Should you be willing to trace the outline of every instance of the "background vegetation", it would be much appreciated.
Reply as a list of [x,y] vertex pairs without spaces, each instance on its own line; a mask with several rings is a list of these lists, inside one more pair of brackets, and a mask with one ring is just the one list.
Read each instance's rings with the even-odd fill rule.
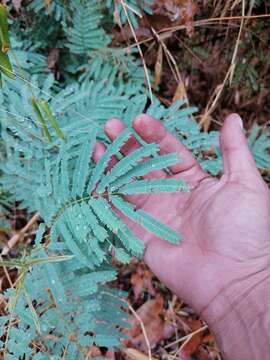
[[[121,143],[112,143],[99,168],[89,161],[92,148],[97,137],[109,143],[102,131],[103,124],[109,117],[121,117],[129,126],[134,116],[145,111],[164,122],[165,126],[190,148],[206,170],[218,177],[222,169],[218,140],[218,132],[226,115],[235,110],[243,117],[252,151],[266,181],[270,181],[269,128],[269,54],[269,1],[237,0],[217,1],[167,0],[118,0],[91,1],[81,0],[5,1],[8,16],[11,50],[3,48],[6,39],[4,10],[0,8],[1,45],[0,59],[2,80],[0,115],[1,123],[1,254],[1,355],[3,359],[83,359],[104,357],[114,359],[220,359],[220,354],[207,327],[188,306],[174,296],[153,276],[142,262],[130,257],[143,255],[142,244],[115,217],[102,198],[97,199],[92,196],[94,187],[104,177],[99,188],[118,206],[134,217],[132,210],[117,195],[135,191],[129,179],[147,170],[139,168],[139,160],[146,155],[152,156],[156,166],[167,167],[176,158],[157,158],[157,149],[145,146],[136,158],[130,158],[109,176],[103,176],[110,154],[117,154]],[[144,226],[170,241],[177,242],[174,232],[151,219]],[[167,191],[186,190],[185,184],[155,184],[156,191]],[[138,184],[144,192],[153,191],[154,184]],[[136,221],[141,223],[146,215],[136,214]],[[119,350],[120,342],[126,346]]]

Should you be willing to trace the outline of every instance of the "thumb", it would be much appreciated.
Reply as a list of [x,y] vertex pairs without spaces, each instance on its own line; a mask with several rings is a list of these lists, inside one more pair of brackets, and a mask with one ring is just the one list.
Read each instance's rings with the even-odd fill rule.
[[240,177],[245,173],[252,173],[259,174],[254,160],[250,151],[246,137],[244,133],[242,120],[238,114],[230,114],[226,119],[223,126],[220,137],[220,144],[222,153],[224,169],[224,174],[232,175],[233,174],[239,175]]

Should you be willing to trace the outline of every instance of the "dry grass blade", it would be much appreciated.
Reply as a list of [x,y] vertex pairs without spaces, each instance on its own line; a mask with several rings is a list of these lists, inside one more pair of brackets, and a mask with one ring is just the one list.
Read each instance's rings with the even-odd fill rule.
[[205,109],[204,113],[201,117],[200,123],[198,124],[204,128],[204,131],[208,131],[211,121],[209,121],[209,118],[212,113],[215,109],[219,99],[230,75],[232,70],[232,65],[230,65],[230,66],[222,83],[223,84],[218,85],[209,100]]
[[[260,15],[253,15],[247,16],[249,15],[241,16],[234,16],[220,17],[204,19],[195,21],[194,23],[194,27],[197,27],[209,25],[215,25],[216,23],[221,24],[222,21],[226,22],[231,21],[241,21],[242,19],[246,20],[250,20],[261,19],[270,18],[270,14],[264,14]],[[156,32],[161,38],[165,33],[167,37],[167,33],[172,33],[181,30],[186,30],[187,26],[185,25],[177,25],[179,26],[167,27]],[[155,36],[150,36],[145,39],[141,40],[134,44],[131,44],[128,48],[138,47],[136,46],[147,43],[154,40]]]
[[162,74],[163,58],[163,49],[160,43],[158,50],[157,59],[155,66],[155,86],[158,87],[160,85],[161,81]]
[[208,329],[208,327],[209,326],[205,325],[204,326],[189,334],[184,336],[173,342],[166,345],[164,348],[168,348],[179,343],[184,341],[185,342],[181,345],[180,349],[184,347],[189,340],[195,335]]
[[134,39],[139,52],[139,54],[141,58],[144,71],[145,77],[147,84],[147,85],[149,92],[149,96],[152,103],[153,101],[153,95],[152,91],[150,78],[146,64],[141,47],[139,43],[134,29],[130,20],[125,2],[122,0],[120,0],[121,4],[128,22],[132,35]]
[[[260,15],[253,15],[247,16],[249,15],[236,16],[218,17],[199,20],[194,22],[194,27],[197,27],[214,23],[218,23],[221,21],[238,21],[247,20],[258,19],[269,18],[270,14],[264,14]],[[170,31],[174,32],[180,30],[184,30],[186,29],[186,25],[180,25],[178,26],[177,26],[165,28],[159,31],[159,33]]]
[[178,87],[181,87],[184,97],[183,95],[183,99],[184,98],[188,101],[187,94],[185,88],[184,83],[182,79],[181,75],[176,62],[173,56],[167,47],[164,41],[163,40],[155,30],[152,26],[151,29],[157,40],[162,47],[167,60],[169,66],[178,84]]
[[229,83],[231,86],[234,74],[234,73],[236,66],[236,59],[240,43],[240,41],[245,20],[246,17],[244,13],[245,11],[245,0],[242,0],[242,13],[241,22],[236,42],[234,50],[232,57],[230,66],[227,72],[223,81],[223,83],[218,86],[208,102],[205,110],[203,115],[202,116],[200,121],[200,125],[203,126],[204,131],[208,131],[209,128],[211,123],[211,115],[215,109],[219,100],[223,90],[229,78]]
[[[143,322],[140,317],[137,313],[129,303],[126,299],[122,298],[121,299],[127,306],[130,311],[134,316],[139,323],[142,330],[143,335],[147,346],[148,358],[150,360],[155,360],[152,356],[151,348],[150,344],[145,327]],[[112,294],[107,292],[103,292],[103,293],[119,300],[120,299],[116,296]]]
[[234,73],[236,66],[236,60],[238,49],[239,49],[240,41],[244,25],[245,19],[244,21],[245,13],[245,0],[242,0],[242,14],[243,18],[242,18],[238,34],[236,43],[233,54],[231,62],[232,68],[230,74],[230,84],[231,86],[234,74]]
[[204,326],[188,335],[188,336],[184,342],[180,347],[175,354],[173,359],[177,359],[177,355],[181,353],[187,345],[193,338],[194,336],[199,334],[208,328],[208,326],[206,325]]
[[136,318],[140,325],[142,330],[142,332],[144,336],[148,351],[148,359],[152,360],[153,359],[152,356],[150,343],[148,338],[146,330],[143,322],[139,316],[130,304],[125,300],[124,300],[127,304],[129,309],[134,316]]

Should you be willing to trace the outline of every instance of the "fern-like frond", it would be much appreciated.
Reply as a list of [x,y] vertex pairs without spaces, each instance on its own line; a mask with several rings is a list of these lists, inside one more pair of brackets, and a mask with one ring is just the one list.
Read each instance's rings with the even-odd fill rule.
[[125,195],[136,194],[153,193],[151,192],[160,193],[174,192],[181,191],[188,192],[189,188],[187,184],[184,180],[179,179],[154,179],[152,180],[138,180],[123,186],[117,190],[121,193]]
[[32,10],[36,13],[40,13],[41,12],[45,15],[49,16],[53,16],[53,17],[56,21],[65,20],[66,16],[65,0],[59,0],[51,2],[45,2],[42,0],[32,0],[28,6],[28,10]]
[[181,239],[180,234],[167,226],[161,223],[155,219],[149,214],[142,210],[135,210],[134,206],[129,203],[125,201],[119,196],[111,196],[110,199],[115,207],[121,212],[128,217],[145,228],[150,232],[161,238],[166,240],[174,244],[178,244]]
[[97,184],[97,183],[101,178],[112,156],[117,154],[123,145],[129,138],[131,136],[131,132],[127,129],[125,129],[107,150],[94,169],[90,180],[90,186],[87,190],[92,191]]
[[[142,256],[144,249],[143,243],[131,231],[117,214],[111,204],[106,198],[109,194],[111,200],[118,194],[135,194],[151,192],[174,192],[180,190],[187,190],[187,186],[182,180],[170,179],[146,180],[137,180],[133,181],[136,176],[146,175],[149,171],[176,163],[180,160],[176,154],[157,155],[158,147],[154,144],[145,144],[130,154],[123,158],[107,172],[107,167],[112,156],[116,156],[121,148],[131,136],[130,130],[126,129],[113,143],[108,146],[103,156],[95,166],[89,166],[90,157],[96,137],[94,133],[88,136],[81,144],[74,143],[61,144],[58,157],[47,168],[49,172],[46,177],[50,179],[52,196],[46,199],[47,205],[51,213],[51,233],[59,234],[69,250],[84,266],[93,269],[109,260],[110,253],[115,253],[118,259],[122,259],[126,262],[130,255]],[[144,214],[146,226],[158,236],[165,235],[164,239],[173,242],[172,234],[166,226],[152,219],[150,215]],[[112,190],[115,182],[119,179],[121,186],[117,186],[117,191]],[[137,221],[141,224],[142,220],[138,213]],[[121,247],[117,246],[117,241],[121,243]],[[147,157],[145,164],[143,160]],[[154,157],[149,159],[149,155]]]
[[[115,279],[116,271],[106,265],[98,271],[92,272],[83,267],[74,259],[62,263],[37,265],[25,274],[25,278],[20,288],[6,291],[9,301],[9,314],[1,318],[1,335],[5,335],[5,341],[1,345],[7,359],[48,359],[52,353],[59,354],[59,360],[64,353],[67,359],[84,359],[91,345],[102,346],[112,348],[119,345],[119,338],[124,336],[119,329],[127,327],[127,315],[121,309],[127,305],[118,297],[124,294],[115,290],[104,287],[104,283]],[[76,347],[67,347],[71,338]],[[47,259],[43,249],[40,254],[41,259]],[[68,251],[62,247],[62,251]],[[38,347],[39,352],[35,354]]]
[[81,55],[85,54],[89,54],[90,50],[105,48],[108,44],[110,40],[101,26],[101,21],[103,17],[102,11],[103,9],[102,2],[98,2],[93,0],[87,1],[82,0],[78,1],[73,0],[72,5],[71,24],[69,25],[64,24],[64,29],[66,33],[68,41],[67,46],[72,53]]
[[[180,235],[141,209],[136,209],[125,195],[164,192],[187,191],[187,185],[180,180],[170,179],[144,180],[144,176],[156,170],[166,169],[182,160],[177,154],[158,155],[158,148],[154,144],[146,145],[140,138],[141,148],[126,156],[122,156],[121,149],[133,132],[127,130],[110,145],[98,165],[90,159],[96,139],[109,143],[102,129],[105,122],[112,117],[120,118],[130,130],[133,119],[141,113],[146,113],[160,120],[171,134],[188,147],[204,169],[214,175],[222,173],[222,160],[217,132],[203,133],[193,115],[197,108],[188,106],[185,100],[179,100],[166,107],[156,97],[150,105],[144,85],[144,73],[136,47],[115,48],[116,40],[108,46],[112,38],[109,32],[113,24],[136,26],[143,12],[151,12],[152,0],[95,1],[91,0],[59,0],[55,1],[33,0],[22,3],[22,16],[9,16],[11,45],[10,62],[16,77],[15,81],[5,77],[0,97],[1,137],[1,190],[21,208],[39,213],[44,222],[39,228],[33,249],[29,246],[29,257],[19,252],[19,259],[3,260],[2,265],[15,267],[19,273],[16,288],[7,290],[5,296],[8,301],[7,313],[0,318],[1,337],[0,346],[5,359],[46,360],[50,359],[83,360],[89,356],[89,346],[118,347],[123,334],[120,329],[126,327],[126,315],[121,308],[126,304],[118,297],[124,294],[103,285],[116,278],[116,271],[110,265],[113,257],[127,264],[133,255],[143,256],[144,244],[121,219],[120,213],[156,236],[176,244],[180,239]],[[256,126],[248,139],[258,167],[266,173],[270,166],[269,135]],[[30,101],[32,97],[44,100],[39,106],[44,119],[37,119]],[[1,211],[8,218],[11,204],[8,198],[1,196]],[[108,170],[112,156],[117,156],[118,163]],[[255,85],[256,73],[252,70],[249,77]]]
[[71,195],[72,193],[72,196],[78,195],[76,196],[83,196],[84,191],[86,186],[88,176],[89,176],[90,163],[94,145],[96,141],[97,132],[94,128],[88,141],[85,142],[81,148],[79,156],[77,161],[76,164],[73,176],[72,190]]
[[129,171],[125,174],[121,176],[112,183],[110,187],[110,191],[114,191],[119,188],[123,185],[130,183],[138,177],[140,177],[157,170],[165,169],[170,166],[176,164],[180,160],[180,156],[176,153],[172,153],[164,155],[158,155],[152,158],[141,163],[137,166]]
[[131,153],[129,156],[125,157],[118,162],[103,178],[99,184],[97,188],[97,193],[103,193],[108,186],[118,178],[130,170],[146,157],[156,155],[158,151],[158,148],[156,144],[149,144],[139,148]]
[[262,132],[262,128],[257,125],[255,125],[252,130],[248,139],[253,155],[258,167],[264,169],[269,169],[270,167],[270,140],[269,133],[265,132]]

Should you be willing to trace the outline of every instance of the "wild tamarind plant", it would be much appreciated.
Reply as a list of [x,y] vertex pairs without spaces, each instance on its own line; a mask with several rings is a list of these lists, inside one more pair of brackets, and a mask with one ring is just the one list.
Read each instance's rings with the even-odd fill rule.
[[[194,153],[204,169],[217,176],[222,169],[217,132],[202,133],[193,116],[196,108],[186,106],[185,100],[179,100],[166,108],[155,98],[149,104],[142,66],[135,49],[131,50],[110,47],[111,36],[108,32],[114,22],[124,24],[128,20],[132,26],[137,27],[137,16],[144,11],[150,11],[151,0],[146,2],[145,9],[138,0],[124,1],[129,10],[124,12],[120,2],[87,0],[53,1],[34,0],[28,2],[20,15],[9,18],[9,35],[6,30],[7,8],[0,6],[0,20],[1,34],[0,69],[3,83],[0,95],[1,141],[1,193],[2,209],[6,211],[7,197],[9,202],[16,201],[19,207],[40,215],[40,223],[33,246],[19,248],[19,256],[15,258],[7,256],[1,259],[1,265],[17,271],[16,281],[4,294],[5,304],[4,315],[0,317],[2,354],[6,360],[88,359],[91,345],[109,348],[119,347],[124,336],[122,329],[128,326],[124,293],[105,285],[116,278],[117,272],[111,263],[114,258],[123,263],[128,263],[132,256],[143,257],[144,245],[118,216],[119,211],[150,232],[170,243],[178,244],[181,239],[177,233],[142,210],[137,210],[127,199],[126,195],[158,192],[188,191],[188,185],[182,180],[169,179],[143,180],[143,176],[154,170],[165,169],[179,161],[178,154],[159,155],[158,145],[145,143],[135,134],[142,147],[124,158],[119,151],[133,133],[131,123],[134,117],[144,112],[158,119]],[[259,168],[268,168],[270,163],[268,135],[260,134],[260,127],[255,127],[249,141]],[[103,132],[103,124],[111,117],[121,118],[128,127],[111,145]],[[90,159],[97,139],[107,143],[107,150],[97,165]],[[61,71],[54,69],[54,65],[46,61],[47,49],[57,49]],[[107,167],[113,154],[120,160],[108,172]]]

